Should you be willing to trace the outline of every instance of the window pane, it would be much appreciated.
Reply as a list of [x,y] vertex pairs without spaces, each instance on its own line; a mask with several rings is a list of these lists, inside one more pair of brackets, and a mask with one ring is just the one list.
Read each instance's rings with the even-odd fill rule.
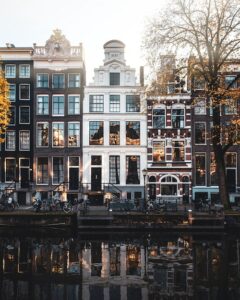
[[56,115],[60,115],[63,116],[64,114],[64,96],[55,96],[57,95],[53,96],[53,107],[52,112],[53,110],[53,115],[58,116]]
[[157,129],[164,128],[165,128],[165,109],[154,109],[153,112],[153,128]]
[[173,141],[172,144],[172,161],[184,161],[184,142],[177,141]]
[[69,88],[79,88],[80,86],[80,74],[69,74],[69,80],[68,84]]
[[197,122],[199,123],[195,123],[195,144],[205,144],[206,142],[206,123],[202,122]]
[[30,85],[28,84],[20,84],[19,87],[19,98],[22,100],[29,100],[30,98]]
[[68,123],[68,146],[71,147],[79,147],[80,145],[80,124],[78,123]]
[[37,114],[40,115],[48,115],[49,113],[49,96],[47,95],[40,95],[42,96],[37,96]]
[[69,95],[68,98],[68,114],[71,115],[80,114],[80,97],[78,96],[73,95]]
[[225,167],[229,167],[236,168],[237,157],[236,153],[226,153],[225,156]]
[[63,158],[61,157],[53,157],[53,184],[59,184],[63,182],[64,180],[64,171]]
[[48,184],[48,158],[46,157],[39,157],[37,160],[37,183],[40,184]]
[[19,134],[19,149],[22,150],[30,150],[30,132],[28,131],[20,131]]
[[109,142],[110,145],[120,145],[120,122],[116,121],[117,122],[113,121],[110,121],[109,126],[110,127]]
[[30,122],[30,107],[26,106],[27,107],[23,106],[25,107],[20,106],[20,118],[19,123],[22,124],[29,124]]
[[29,78],[30,76],[30,65],[20,65],[19,68],[19,77],[22,78]]
[[92,145],[103,145],[104,141],[103,137],[104,129],[103,127],[104,125],[102,121],[90,121],[89,124],[89,144]]
[[9,84],[9,97],[10,101],[15,101],[16,99],[16,85],[14,84]]
[[16,120],[16,107],[15,106],[11,106],[10,109],[10,120],[9,125],[14,125]]
[[110,73],[110,85],[120,85],[120,73]]
[[58,147],[63,147],[64,145],[64,123],[52,123],[52,134],[53,142],[53,146]]
[[37,76],[37,88],[48,88],[49,86],[49,75],[46,73],[38,73]]
[[126,122],[126,145],[140,145],[140,122],[136,121],[132,121],[134,122]]
[[172,127],[175,128],[184,128],[184,109],[172,109]]
[[196,154],[195,162],[196,166],[196,185],[204,186],[206,185],[206,181],[205,177],[206,173],[205,164],[205,154]]
[[120,156],[109,156],[109,182],[115,184],[119,184],[120,182]]
[[53,82],[52,84],[54,89],[59,88],[64,88],[65,86],[65,78],[64,74],[53,74]]
[[5,64],[5,77],[8,78],[15,78],[16,76],[16,65],[7,64],[6,66]]
[[37,126],[37,146],[48,146],[49,141],[48,138],[48,123],[38,123]]
[[126,175],[127,173],[126,180],[126,184],[140,184],[140,156],[126,156]]
[[211,153],[210,171],[211,185],[218,185],[217,175],[216,170],[216,162],[214,153]]
[[110,95],[110,106],[109,111],[112,112],[120,112],[120,95]]
[[104,96],[102,95],[90,95],[89,104],[89,111],[92,112],[103,112],[104,110]]
[[6,169],[5,180],[8,182],[17,180],[16,179],[16,159],[6,159]]
[[69,157],[69,166],[78,167],[79,167],[79,157]]
[[16,135],[15,131],[8,131],[7,129],[6,134],[5,149],[7,150],[11,150],[11,151],[15,150],[16,144]]
[[206,113],[206,100],[204,99],[195,99],[194,111],[195,115],[205,115]]
[[140,112],[140,96],[138,95],[127,95],[126,98],[126,112]]
[[165,161],[165,142],[163,141],[161,142],[154,142],[153,145],[153,161],[156,162]]

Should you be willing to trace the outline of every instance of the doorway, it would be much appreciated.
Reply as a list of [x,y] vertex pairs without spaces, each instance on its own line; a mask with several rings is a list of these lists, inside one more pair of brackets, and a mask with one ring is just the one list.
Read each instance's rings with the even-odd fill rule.
[[94,191],[101,191],[101,183],[102,179],[100,178],[102,178],[101,169],[100,167],[92,167],[91,170],[91,190]]

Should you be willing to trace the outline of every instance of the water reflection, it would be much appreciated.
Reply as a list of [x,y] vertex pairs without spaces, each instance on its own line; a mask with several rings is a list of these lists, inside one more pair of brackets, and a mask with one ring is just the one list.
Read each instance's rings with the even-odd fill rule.
[[240,299],[240,253],[239,249],[240,241],[239,237],[221,235],[217,236],[212,236],[177,234],[116,234],[108,236],[88,236],[80,235],[76,237],[58,237],[59,233],[57,231],[53,238],[47,235],[27,237],[22,235],[18,237],[7,237],[6,232],[0,241],[0,287],[1,299],[7,300],[18,299],[24,300],[29,299],[43,300],[47,299],[58,300],[64,299],[103,300],[119,300],[202,299]]

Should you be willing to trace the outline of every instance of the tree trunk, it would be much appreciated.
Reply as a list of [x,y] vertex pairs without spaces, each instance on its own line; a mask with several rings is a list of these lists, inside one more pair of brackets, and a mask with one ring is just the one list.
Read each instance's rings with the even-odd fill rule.
[[221,146],[219,146],[214,149],[214,150],[216,162],[216,169],[218,178],[219,192],[220,200],[224,207],[226,209],[230,208],[230,204],[229,197],[228,189],[226,179],[226,173],[225,166],[224,153],[221,148]]

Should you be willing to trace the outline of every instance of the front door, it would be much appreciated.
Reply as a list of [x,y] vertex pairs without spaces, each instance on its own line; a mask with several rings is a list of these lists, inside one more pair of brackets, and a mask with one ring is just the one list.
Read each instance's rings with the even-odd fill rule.
[[91,190],[94,191],[101,191],[101,168],[95,168],[95,167],[93,168],[92,166],[91,171]]
[[21,188],[28,188],[29,186],[29,168],[20,168],[21,172],[20,170],[21,186]]

